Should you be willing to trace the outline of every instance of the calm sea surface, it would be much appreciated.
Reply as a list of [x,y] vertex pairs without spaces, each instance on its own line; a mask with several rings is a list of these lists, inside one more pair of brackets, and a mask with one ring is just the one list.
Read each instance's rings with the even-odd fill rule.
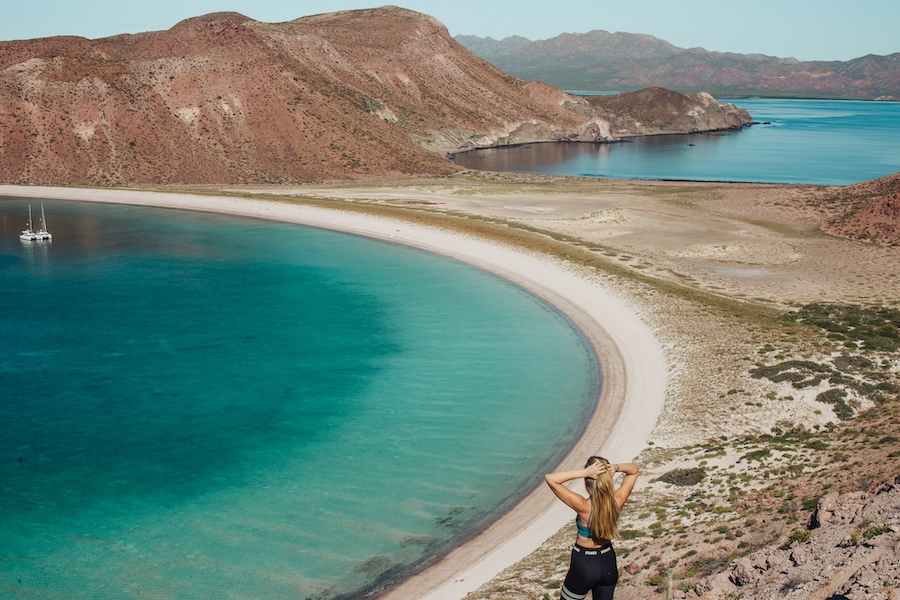
[[552,143],[464,152],[457,155],[454,162],[466,167],[483,170],[627,179],[690,180],[845,185],[888,175],[900,171],[900,102],[878,102],[766,99],[726,100],[746,109],[759,124],[735,132],[647,137],[624,143],[608,144]]
[[0,214],[0,597],[56,599],[352,597],[381,578],[397,576],[478,528],[513,501],[563,453],[591,409],[600,380],[595,358],[581,334],[553,308],[505,281],[459,262],[390,244],[312,228],[186,212],[120,206],[45,202],[53,243],[23,244],[17,237],[27,216],[27,200],[2,200]]

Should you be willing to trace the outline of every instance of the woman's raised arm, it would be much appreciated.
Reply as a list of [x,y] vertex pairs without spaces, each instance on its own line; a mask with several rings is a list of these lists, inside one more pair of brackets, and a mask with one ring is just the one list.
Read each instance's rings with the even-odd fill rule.
[[555,495],[562,501],[574,510],[579,511],[583,510],[584,504],[587,500],[581,495],[571,490],[564,485],[566,482],[577,479],[590,478],[595,478],[606,469],[607,465],[599,463],[593,463],[585,468],[577,470],[552,473],[545,475],[545,480]]
[[625,474],[623,481],[614,493],[614,497],[620,510],[621,510],[633,489],[636,483],[639,472],[638,464],[630,463],[613,464],[614,472],[621,472]]

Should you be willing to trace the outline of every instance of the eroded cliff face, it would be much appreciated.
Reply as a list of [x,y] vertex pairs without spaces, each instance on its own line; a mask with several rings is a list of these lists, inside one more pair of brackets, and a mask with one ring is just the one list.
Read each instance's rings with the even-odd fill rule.
[[[425,15],[394,7],[319,15],[278,24],[256,22],[236,13],[217,13],[181,22],[168,31],[118,36],[97,40],[69,37],[0,43],[0,180],[7,182],[70,184],[129,184],[278,182],[442,173],[457,169],[439,152],[503,144],[558,140],[611,141],[628,134],[668,132],[663,124],[623,116],[540,83],[527,83],[497,70],[455,42],[441,23]],[[669,119],[679,131],[721,129],[724,122],[711,122],[714,102],[682,120]],[[687,102],[699,107],[712,98]]]

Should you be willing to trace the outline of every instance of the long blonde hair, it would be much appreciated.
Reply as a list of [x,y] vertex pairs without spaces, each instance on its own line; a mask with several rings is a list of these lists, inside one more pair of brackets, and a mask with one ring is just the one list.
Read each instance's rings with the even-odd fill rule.
[[[590,498],[591,508],[590,522],[588,524],[592,540],[611,540],[618,536],[617,523],[619,515],[619,508],[614,497],[614,486],[612,476],[605,472],[595,479],[586,478],[585,485]],[[609,464],[607,459],[597,456],[592,456],[587,460],[586,467],[598,462]]]

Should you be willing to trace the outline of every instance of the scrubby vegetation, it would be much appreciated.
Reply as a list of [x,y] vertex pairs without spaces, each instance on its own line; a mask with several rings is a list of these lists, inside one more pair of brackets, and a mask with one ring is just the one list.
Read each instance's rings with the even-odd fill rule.
[[[827,341],[839,344],[840,354],[819,362],[808,360],[786,360],[773,364],[760,363],[750,371],[751,378],[766,379],[774,383],[789,382],[794,389],[818,388],[827,381],[829,388],[816,393],[815,400],[832,406],[837,419],[848,420],[860,409],[862,400],[877,404],[883,403],[886,396],[896,395],[900,390],[891,373],[894,363],[890,356],[900,351],[900,338],[897,325],[900,321],[900,309],[885,307],[864,307],[852,305],[836,305],[810,304],[781,318],[786,322],[804,324],[825,332]],[[759,354],[765,355],[772,351],[764,346]]]
[[814,303],[784,317],[787,320],[812,325],[827,331],[829,339],[841,341],[848,348],[859,348],[880,352],[897,352],[900,348],[900,309],[888,307],[863,307],[856,305],[820,304]]

